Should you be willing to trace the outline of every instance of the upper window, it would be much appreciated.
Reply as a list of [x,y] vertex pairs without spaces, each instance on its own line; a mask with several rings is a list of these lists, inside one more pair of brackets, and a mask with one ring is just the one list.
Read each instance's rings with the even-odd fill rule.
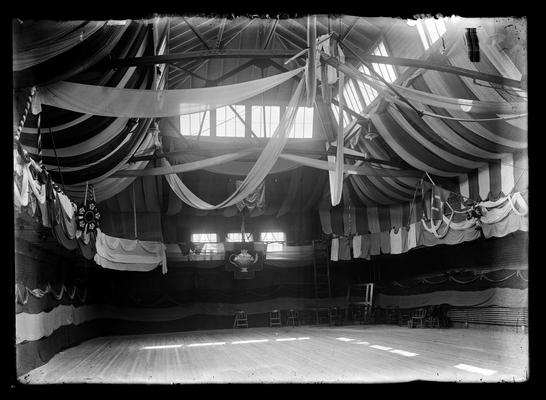
[[[242,242],[242,237],[243,237],[241,232],[229,232],[231,233],[227,233],[226,240],[228,242]],[[252,242],[254,241],[252,233],[245,233],[245,242]]]
[[415,24],[416,26],[424,48],[426,50],[439,39],[442,35],[446,33],[445,22],[441,19],[428,18],[423,20],[421,19],[417,20]]
[[[394,69],[392,65],[388,64],[384,64],[372,63],[373,69],[381,75],[387,82],[391,83],[396,80],[396,74]],[[378,46],[373,50],[372,54],[377,56],[381,56],[388,57],[389,55],[387,51],[383,42],[380,42]]]
[[280,120],[280,106],[252,106],[252,125],[251,123],[252,131],[259,137],[271,137],[274,133],[279,124]]
[[191,236],[191,241],[194,243],[216,243],[218,242],[216,233],[193,233]]
[[[331,108],[332,110],[337,123],[339,123],[339,108],[336,104],[332,103],[331,104]],[[350,115],[345,111],[344,110],[343,115],[344,126],[348,125],[351,121]]]
[[225,137],[245,137],[245,125],[243,122],[245,119],[245,105],[235,105],[233,106],[225,106],[216,109],[216,136]]
[[352,79],[350,79],[346,82],[343,94],[344,94],[344,98],[346,102],[348,107],[357,113],[361,113],[364,107],[357,92],[357,90]]
[[180,131],[182,135],[197,136],[201,132],[200,136],[210,136],[210,124],[209,111],[201,112],[182,115],[180,117]]
[[262,232],[260,237],[262,242],[267,242],[267,251],[280,251],[283,249],[283,245],[286,241],[284,232]]
[[298,107],[293,126],[289,134],[289,138],[313,138],[313,119],[314,111],[313,107]]
[[[364,99],[366,106],[370,104],[377,97],[378,93],[377,91],[368,84],[360,80],[357,81],[357,82]],[[357,69],[361,72],[367,75],[371,75],[371,73],[367,67],[363,65],[362,65]]]

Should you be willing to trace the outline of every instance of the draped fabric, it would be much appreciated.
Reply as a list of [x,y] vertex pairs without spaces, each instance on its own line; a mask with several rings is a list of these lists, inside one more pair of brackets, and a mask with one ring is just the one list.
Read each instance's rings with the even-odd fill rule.
[[97,252],[94,259],[97,264],[105,268],[126,271],[137,271],[146,272],[154,269],[161,264],[163,275],[167,272],[166,246],[160,242],[133,240],[116,238],[103,233],[98,229],[96,239],[96,248]]
[[378,293],[374,299],[376,305],[383,308],[394,307],[399,307],[408,309],[443,304],[448,304],[452,306],[483,307],[489,306],[512,307],[526,307],[528,298],[527,289],[499,288],[495,287],[479,291],[459,291],[455,290],[437,291],[429,293],[408,295],[390,295]]
[[38,88],[37,94],[33,100],[36,108],[40,105],[48,105],[81,113],[113,117],[144,118],[167,117],[204,111],[231,104],[236,104],[255,96],[281,84],[301,72],[304,68],[299,68],[294,70],[265,78],[232,85],[192,89],[164,90],[147,90],[123,89],[66,82],[61,82]]
[[[106,23],[99,21],[70,21],[53,23],[50,21],[40,21],[32,23],[25,23],[25,25],[30,24],[30,27],[25,26],[22,33],[22,37],[18,37],[14,42],[13,65],[13,71],[20,71],[41,63],[69,50],[85,40],[99,30]],[[43,28],[51,30],[50,35],[44,36]]]
[[[344,171],[344,124],[343,110],[344,100],[344,74],[340,71],[338,71],[339,77],[338,90],[339,110],[336,145],[336,157],[328,156],[328,162],[334,162],[335,168],[333,172],[329,171],[331,202],[332,206],[335,206],[339,204],[341,200],[342,194]],[[344,62],[344,55],[338,45],[337,51],[341,62]]]
[[[185,203],[194,208],[205,210],[211,210],[228,207],[239,203],[253,192],[263,180],[275,163],[285,145],[288,138],[288,133],[293,125],[294,121],[302,95],[302,88],[304,80],[302,79],[298,85],[274,134],[270,139],[257,160],[255,164],[240,186],[225,200],[216,205],[212,205],[199,198],[187,188],[178,176],[173,173],[165,176],[166,179],[174,193]],[[167,159],[162,159],[162,165],[166,168],[172,168]]]

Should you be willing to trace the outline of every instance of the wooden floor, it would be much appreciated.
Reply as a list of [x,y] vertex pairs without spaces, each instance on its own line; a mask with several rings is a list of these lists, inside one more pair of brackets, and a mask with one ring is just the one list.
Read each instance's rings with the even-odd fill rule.
[[360,325],[338,327],[316,326],[199,331],[163,334],[104,337],[92,339],[58,354],[46,364],[19,378],[24,383],[149,383],[155,384],[186,383],[215,383],[326,382],[402,382],[414,380],[478,382],[521,381],[526,380],[528,368],[528,336],[522,333],[476,329],[417,329],[388,325]]

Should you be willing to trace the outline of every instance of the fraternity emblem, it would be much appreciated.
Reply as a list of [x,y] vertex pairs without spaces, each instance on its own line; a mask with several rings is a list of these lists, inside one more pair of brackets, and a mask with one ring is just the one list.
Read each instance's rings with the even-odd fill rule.
[[77,225],[79,230],[83,232],[88,231],[95,231],[99,226],[99,222],[101,215],[94,201],[92,201],[87,203],[87,205],[83,205],[79,207],[77,215]]
[[261,244],[250,242],[242,242],[234,243],[227,242],[224,244],[225,248],[225,271],[233,272],[235,280],[244,279],[254,279],[256,271],[260,271],[263,269],[264,251],[263,245]]
[[235,253],[230,255],[229,259],[230,263],[239,268],[241,273],[248,273],[248,268],[252,266],[258,262],[259,255],[257,253],[255,257],[249,254],[247,249],[241,249],[240,253],[236,255]]
[[93,185],[86,185],[86,193],[84,201],[84,204],[79,207],[77,213],[77,229],[83,233],[88,232],[95,232],[98,227],[99,229],[99,223],[101,215],[96,204],[94,200],[95,198],[94,189]]

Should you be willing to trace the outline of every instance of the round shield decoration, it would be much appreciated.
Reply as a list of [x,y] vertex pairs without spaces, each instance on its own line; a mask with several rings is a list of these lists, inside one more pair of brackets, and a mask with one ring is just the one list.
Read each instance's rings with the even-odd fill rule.
[[94,201],[90,201],[83,205],[78,208],[77,217],[77,228],[83,232],[87,230],[88,231],[95,231],[99,224],[101,216],[96,204]]

